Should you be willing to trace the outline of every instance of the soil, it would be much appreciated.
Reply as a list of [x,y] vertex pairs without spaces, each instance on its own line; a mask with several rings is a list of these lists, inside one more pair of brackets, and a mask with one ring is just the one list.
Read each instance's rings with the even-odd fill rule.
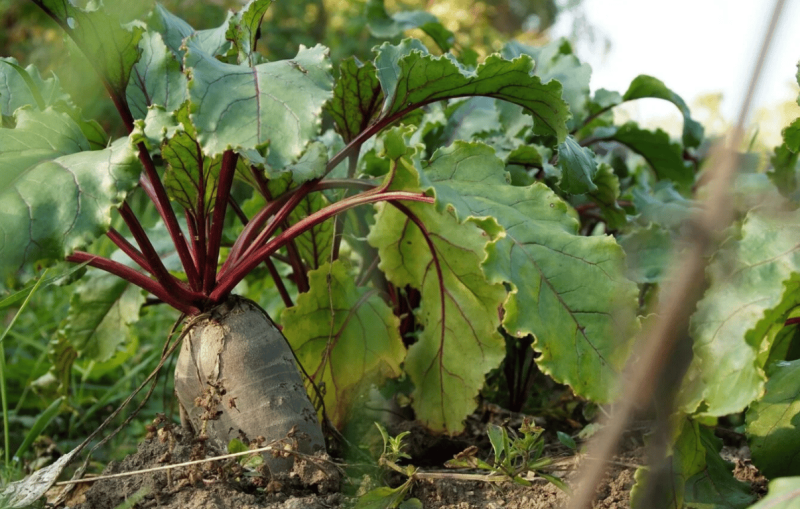
[[[246,471],[235,458],[170,470],[97,481],[74,492],[66,504],[70,509],[114,509],[139,492],[139,501],[126,507],[140,508],[195,509],[328,509],[353,507],[361,494],[382,484],[368,475],[340,475],[342,463],[335,463],[326,455],[296,459],[294,469],[288,474],[270,476],[262,467],[260,472]],[[544,479],[532,477],[532,486],[448,478],[415,480],[406,496],[418,499],[424,509],[537,509],[562,507],[567,499],[566,494]],[[489,458],[489,446],[485,431],[487,420],[501,421],[511,429],[519,426],[523,416],[485,408],[469,418],[466,435],[453,439],[429,436],[420,426],[406,422],[395,426],[389,431],[393,436],[403,430],[412,431],[407,442],[410,461],[423,472],[454,472],[442,468],[444,461],[471,444],[480,448],[479,457]],[[137,451],[120,462],[108,464],[103,475],[132,471],[188,461],[219,454],[178,427],[173,431],[168,428],[141,442]],[[629,496],[636,467],[644,463],[643,429],[626,434],[619,454],[609,466],[593,506],[598,509],[629,508]],[[762,497],[766,491],[766,481],[751,464],[746,447],[726,446],[722,456],[734,463],[736,477],[751,484],[753,493]],[[553,436],[545,449],[545,454],[554,459],[562,470],[553,473],[568,483],[575,478],[581,460]],[[393,472],[381,481],[398,487],[406,478]]]

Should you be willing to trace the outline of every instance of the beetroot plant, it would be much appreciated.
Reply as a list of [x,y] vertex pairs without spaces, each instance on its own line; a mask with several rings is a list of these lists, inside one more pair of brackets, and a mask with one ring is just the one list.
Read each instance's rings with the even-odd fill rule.
[[[623,250],[608,232],[626,231],[629,246],[668,243],[697,169],[693,154],[703,135],[680,98],[654,77],[638,76],[625,94],[589,90],[590,68],[577,60],[565,40],[538,49],[513,42],[476,65],[471,51],[458,51],[451,35],[430,15],[392,17],[375,0],[368,5],[373,32],[390,36],[420,26],[438,46],[431,49],[415,38],[377,46],[370,61],[352,57],[332,65],[325,46],[301,47],[292,60],[268,61],[257,49],[261,22],[271,0],[252,0],[214,29],[196,30],[161,6],[86,3],[58,0],[34,0],[66,33],[94,65],[129,135],[111,141],[99,123],[85,119],[55,79],[8,58],[0,62],[0,190],[0,257],[6,281],[23,281],[34,269],[62,260],[91,267],[78,285],[60,349],[62,374],[79,355],[107,361],[125,342],[118,328],[134,323],[145,298],[171,306],[188,318],[174,376],[182,422],[222,446],[239,435],[280,439],[295,426],[301,450],[310,452],[325,446],[317,415],[323,412],[335,427],[345,425],[360,394],[372,384],[405,376],[414,416],[436,433],[459,433],[489,372],[501,365],[508,340],[532,336],[538,368],[582,397],[602,404],[611,400],[638,324],[639,288],[659,281],[662,262],[643,263],[640,272],[626,272]],[[632,124],[614,125],[612,109],[620,103],[647,97],[671,101],[685,118],[682,142]],[[636,160],[621,160],[614,147],[626,147]],[[94,240],[104,236],[115,248],[103,251]],[[295,365],[295,357],[309,377],[305,384]]]

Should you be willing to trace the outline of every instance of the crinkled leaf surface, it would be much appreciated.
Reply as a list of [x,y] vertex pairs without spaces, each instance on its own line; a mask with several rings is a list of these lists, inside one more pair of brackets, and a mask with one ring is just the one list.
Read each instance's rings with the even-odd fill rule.
[[795,509],[800,503],[800,477],[785,477],[772,480],[769,484],[767,495],[757,503],[752,505],[750,509]]
[[136,185],[140,171],[140,165],[127,139],[120,139],[105,150],[75,153],[40,162],[27,168],[22,176],[11,186],[3,190],[0,199],[0,273],[7,275],[31,263],[62,259],[75,250],[81,248],[108,228],[112,209],[120,204],[129,190]]
[[691,118],[690,112],[688,107],[681,97],[668,88],[663,82],[653,77],[645,75],[640,75],[633,80],[623,97],[623,101],[628,101],[643,98],[656,98],[666,100],[673,103],[681,112],[684,118],[683,137],[683,144],[688,147],[697,147],[703,139],[704,130],[701,124]]
[[800,419],[800,359],[791,362],[781,361],[770,367],[765,395],[750,406],[746,414],[747,422],[746,429],[754,463],[764,475],[770,478],[800,474]]
[[654,132],[639,128],[635,122],[629,122],[619,127],[613,126],[599,128],[593,133],[597,139],[618,141],[643,157],[654,170],[659,179],[671,180],[680,185],[687,186],[693,184],[694,178],[691,164],[683,159],[683,150],[680,144],[671,142],[669,135],[660,129]]
[[19,72],[17,59],[10,58],[0,58],[0,116],[11,116],[19,108],[29,104],[37,107],[40,99],[45,106],[51,106],[61,101],[67,101],[68,97],[61,88],[58,79],[54,76],[44,80],[34,66],[30,65],[23,69],[24,75]]
[[597,185],[592,181],[597,171],[597,164],[594,157],[594,153],[591,149],[581,146],[571,135],[558,147],[558,166],[561,170],[560,188],[564,191],[571,194],[583,194],[597,191]]
[[379,383],[386,378],[400,376],[400,365],[405,355],[405,348],[399,334],[399,320],[374,288],[355,287],[354,277],[338,259],[333,265],[327,264],[309,272],[310,291],[299,296],[294,307],[288,308],[282,314],[283,331],[303,366],[317,384],[324,383],[326,388],[325,407],[331,420],[338,426],[343,425],[349,417],[355,399],[365,387],[364,383]]
[[[227,62],[226,56],[231,49],[231,43],[227,37],[229,29],[236,16],[234,12],[229,10],[225,19],[219,27],[195,31],[184,41],[184,45],[195,51],[201,51],[212,57],[221,57]],[[184,63],[187,68],[191,66],[184,57]]]
[[168,49],[159,33],[155,32],[146,32],[139,44],[142,53],[141,57],[132,70],[132,75],[127,87],[127,102],[135,119],[141,119],[146,117],[150,106],[156,104],[161,106],[168,112],[177,110],[187,97],[187,80],[181,69],[180,63],[173,52]]
[[637,296],[636,285],[624,277],[624,254],[611,236],[583,237],[578,234],[578,224],[566,204],[547,187],[539,183],[526,187],[509,186],[505,179],[503,164],[486,145],[457,142],[451,147],[437,151],[424,173],[424,182],[435,190],[438,209],[453,208],[459,220],[492,216],[506,231],[487,246],[488,257],[482,265],[490,281],[510,283],[513,289],[506,300],[503,326],[513,335],[535,334],[534,348],[543,355],[536,360],[542,370],[561,383],[569,384],[577,394],[596,401],[609,401],[613,396],[618,373],[626,361],[636,323],[634,315]]
[[367,128],[371,120],[380,110],[383,96],[377,76],[377,72],[372,62],[363,63],[354,57],[343,60],[339,68],[339,76],[334,87],[334,96],[332,101],[328,104],[327,109],[332,116],[338,131],[346,143],[352,140],[358,134]]
[[148,21],[148,26],[161,34],[164,42],[177,57],[182,58],[183,54],[181,47],[183,40],[193,34],[195,31],[187,22],[170,12],[160,3],[157,3]]
[[390,38],[398,36],[407,30],[419,28],[432,38],[443,52],[448,52],[455,42],[454,34],[445,28],[439,21],[437,17],[425,11],[416,10],[399,12],[390,16],[386,11],[383,0],[369,0],[365,8],[365,13],[367,20],[367,26],[373,36],[383,38]]
[[198,131],[198,139],[206,154],[215,156],[229,149],[250,149],[260,147],[269,141],[268,163],[280,168],[296,160],[302,153],[308,141],[319,132],[322,105],[331,97],[332,83],[327,49],[321,46],[301,49],[295,59],[261,64],[251,68],[223,63],[191,44],[185,58],[186,67],[191,67],[189,89],[192,120]]
[[569,107],[561,97],[562,88],[560,83],[554,80],[543,84],[541,79],[532,73],[534,65],[530,56],[523,55],[513,60],[506,60],[498,55],[491,55],[474,70],[467,69],[450,54],[435,56],[428,54],[427,49],[417,40],[407,39],[397,46],[392,46],[386,43],[380,46],[375,61],[384,97],[382,117],[389,117],[435,101],[467,96],[486,96],[504,100],[520,105],[534,118],[534,133],[554,136],[562,143],[567,135],[566,123],[569,117]]
[[643,497],[649,487],[650,480],[648,469],[640,468],[635,473],[636,482],[631,492],[631,508],[636,509],[681,509],[685,507],[716,509],[743,509],[751,504],[754,498],[750,493],[750,486],[734,478],[732,474],[732,464],[722,459],[719,454],[723,442],[714,436],[713,431],[686,417],[681,417],[678,430],[672,448],[669,471],[671,475],[666,476],[659,485],[651,487],[656,490],[649,502],[657,504],[645,506]]
[[297,162],[289,165],[283,170],[291,173],[291,181],[297,184],[301,184],[312,179],[321,177],[324,175],[328,159],[327,147],[323,143],[316,141],[312,141],[307,147]]
[[64,336],[82,357],[101,362],[111,358],[128,337],[127,331],[129,326],[138,320],[141,306],[145,300],[140,289],[113,275],[92,270],[92,276],[82,281],[70,300],[69,314],[58,334]]
[[144,30],[140,23],[129,21],[148,8],[146,2],[111,2],[114,8],[91,2],[93,8],[83,9],[68,0],[34,0],[34,3],[56,19],[68,35],[74,40],[110,87],[120,97],[125,97],[125,92],[132,69],[140,54],[138,44]]
[[763,393],[765,376],[757,361],[758,352],[763,348],[762,341],[772,324],[784,318],[788,311],[800,303],[796,285],[785,287],[792,277],[800,273],[800,212],[787,212],[768,216],[752,210],[745,219],[741,229],[741,238],[730,242],[718,252],[706,271],[710,285],[691,320],[690,333],[694,341],[694,356],[687,378],[695,381],[694,385],[684,387],[683,406],[688,412],[694,412],[703,400],[702,414],[720,416],[741,411]]
[[[489,236],[472,222],[459,223],[452,214],[438,211],[429,204],[409,204],[405,205],[425,224],[427,238],[408,217],[391,205],[382,204],[368,238],[369,243],[380,250],[380,268],[396,287],[411,286],[421,291],[421,304],[415,315],[424,329],[409,350],[404,367],[414,384],[412,402],[418,419],[434,431],[457,433],[463,429],[463,421],[476,407],[475,399],[483,385],[486,374],[500,363],[505,353],[504,341],[498,332],[499,320],[498,310],[506,294],[502,284],[489,284],[481,269]],[[394,189],[419,190],[419,180],[413,165],[405,158],[396,160],[396,173],[392,185]],[[433,257],[428,241],[432,243]]]

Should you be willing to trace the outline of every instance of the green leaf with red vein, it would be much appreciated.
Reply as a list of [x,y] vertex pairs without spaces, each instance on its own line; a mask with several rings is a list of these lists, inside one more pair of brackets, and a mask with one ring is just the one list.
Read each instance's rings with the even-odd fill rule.
[[141,119],[146,117],[150,106],[156,104],[161,106],[170,113],[180,107],[187,97],[187,80],[176,57],[167,47],[163,41],[162,36],[156,32],[147,32],[142,38],[139,44],[143,55],[133,68],[132,75],[126,90],[128,105],[135,119]]
[[375,66],[372,62],[363,63],[354,57],[343,60],[339,68],[339,77],[334,87],[334,98],[327,106],[327,110],[333,118],[337,130],[345,142],[349,142],[368,127],[369,123],[381,109],[382,93]]
[[198,139],[207,155],[215,156],[229,149],[255,149],[269,142],[269,153],[267,159],[270,165],[281,168],[294,161],[301,155],[307,144],[320,131],[322,106],[331,96],[332,81],[329,71],[328,50],[322,46],[301,49],[294,59],[266,63],[251,67],[227,64],[202,51],[189,40],[189,48],[185,57],[185,64],[190,73],[189,93],[192,121],[198,130]]
[[[434,431],[456,433],[463,430],[463,421],[476,407],[476,397],[483,386],[486,374],[500,363],[505,353],[504,341],[498,332],[499,310],[506,293],[502,285],[488,282],[481,268],[489,236],[473,222],[459,223],[453,215],[426,204],[407,204],[408,209],[421,220],[425,228],[425,233],[404,214],[389,204],[382,204],[368,238],[371,245],[379,249],[380,261],[379,267],[396,287],[411,286],[421,291],[421,304],[415,315],[423,329],[416,342],[410,347],[404,368],[414,384],[412,403],[418,419]],[[419,190],[419,177],[411,162],[403,158],[396,160],[396,172],[391,188],[412,191]]]
[[184,130],[180,130],[162,145],[161,152],[163,158],[167,165],[163,180],[165,188],[170,198],[176,201],[184,208],[192,212],[195,217],[205,216],[209,217],[214,205],[217,188],[217,183],[221,167],[222,155],[213,158],[203,156],[199,143]]
[[387,43],[380,46],[375,61],[384,95],[384,102],[381,117],[388,118],[430,102],[468,96],[485,96],[505,100],[522,106],[534,119],[534,134],[555,136],[560,143],[565,140],[567,133],[566,123],[570,115],[568,105],[562,98],[562,85],[554,79],[544,85],[539,77],[533,75],[534,63],[530,56],[524,55],[508,61],[497,55],[491,55],[474,70],[467,69],[449,53],[441,56],[432,56],[418,40],[407,39],[397,46],[392,46]]
[[488,255],[482,267],[491,282],[511,284],[512,289],[505,303],[504,328],[513,335],[524,336],[532,333],[536,338],[533,348],[542,355],[535,360],[541,369],[559,382],[569,384],[577,394],[598,402],[609,402],[615,393],[618,375],[628,356],[637,322],[635,318],[638,292],[636,285],[625,277],[624,253],[611,236],[582,237],[572,210],[547,187],[539,183],[526,187],[510,186],[506,180],[504,166],[490,147],[479,143],[456,142],[451,147],[437,150],[423,174],[423,188],[434,189],[439,210],[452,209],[460,221],[492,217],[506,230],[487,246]]
[[[401,375],[400,365],[405,355],[405,348],[399,334],[399,319],[395,316],[376,290],[369,288],[356,288],[353,276],[339,259],[332,264],[327,264],[309,272],[310,291],[299,296],[295,306],[285,310],[282,315],[283,331],[295,352],[299,361],[317,384],[325,383],[325,409],[335,425],[342,426],[348,419],[356,397],[372,383],[381,383],[384,379]],[[317,395],[311,390],[312,399]]]

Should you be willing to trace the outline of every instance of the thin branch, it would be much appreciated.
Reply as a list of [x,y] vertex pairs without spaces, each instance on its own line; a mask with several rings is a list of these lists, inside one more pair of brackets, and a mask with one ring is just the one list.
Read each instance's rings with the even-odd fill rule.
[[148,194],[151,198],[171,237],[192,290],[200,290],[201,286],[199,276],[195,268],[193,258],[190,254],[188,244],[178,223],[177,218],[171,206],[167,195],[148,150],[143,143],[138,143],[139,158],[145,169],[147,185],[151,190]]
[[117,231],[113,228],[110,228],[106,235],[117,247],[127,255],[144,270],[152,274],[153,272],[147,261],[139,250],[129,242]]
[[123,218],[137,243],[153,274],[165,291],[187,301],[199,300],[203,296],[192,291],[188,288],[184,287],[184,284],[172,276],[166,268],[135,215],[126,202],[123,202],[119,208],[119,212]]
[[208,295],[215,287],[220,246],[226,212],[239,154],[229,150],[223,154],[220,173],[218,180],[216,197],[211,226],[208,238],[208,249],[203,280],[203,292]]
[[[264,230],[262,230],[238,258],[235,262],[237,263],[241,260],[245,260],[256,250],[267,241],[288,216],[291,211],[312,191],[318,181],[310,180],[301,185],[275,213],[273,218]],[[264,212],[270,208],[269,204],[262,212]],[[253,221],[261,217],[260,212]],[[275,203],[279,200],[274,200],[270,205]]]
[[[704,290],[706,260],[720,241],[719,234],[730,222],[733,216],[730,189],[739,162],[736,151],[743,138],[744,126],[783,5],[785,0],[776,0],[769,26],[765,32],[760,52],[752,72],[746,97],[742,103],[736,125],[730,134],[727,148],[723,141],[715,147],[716,156],[710,159],[715,162],[709,170],[709,180],[705,205],[693,218],[694,236],[680,263],[675,265],[666,280],[672,283],[663,291],[658,319],[647,335],[641,338],[635,362],[629,360],[628,371],[629,375],[615,408],[614,416],[607,420],[606,426],[592,439],[587,448],[590,455],[600,460],[587,463],[587,468],[582,469],[576,493],[570,500],[568,509],[582,509],[590,507],[596,488],[605,470],[604,460],[612,458],[620,438],[635,408],[649,401],[664,373],[667,365],[665,361],[673,356],[679,340],[686,337],[689,319]],[[656,466],[665,457],[664,449],[668,444],[663,440],[660,449],[651,451],[651,465]],[[671,414],[672,408],[662,408],[665,416]],[[647,507],[649,501],[645,499],[642,506]],[[672,405],[670,400],[659,404]],[[651,468],[657,472],[661,468]]]
[[[286,307],[293,307],[293,302],[287,290],[282,278],[278,272],[271,258],[267,258],[264,262]],[[241,222],[246,226],[249,222],[245,213],[231,195],[229,198],[229,204]]]
[[67,261],[75,263],[86,263],[91,266],[115,275],[147,291],[171,306],[180,311],[189,315],[194,315],[198,313],[200,309],[189,303],[179,299],[172,294],[168,292],[156,281],[137,271],[117,262],[92,254],[80,251],[77,251],[65,258]]

